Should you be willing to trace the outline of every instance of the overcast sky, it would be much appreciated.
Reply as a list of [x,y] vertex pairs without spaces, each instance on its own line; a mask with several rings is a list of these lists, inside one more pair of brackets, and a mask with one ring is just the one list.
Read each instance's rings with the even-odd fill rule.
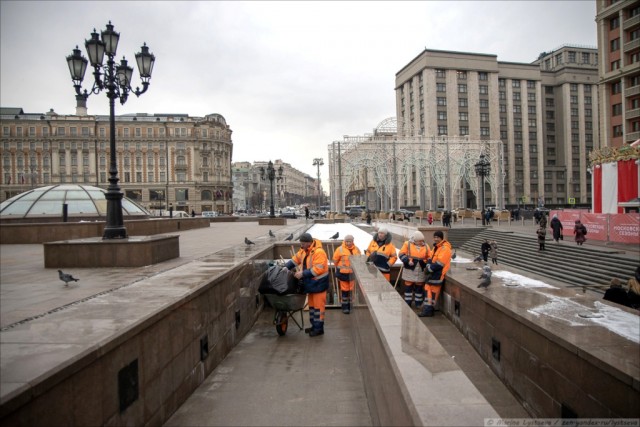
[[[550,51],[566,43],[596,47],[595,1],[473,1],[377,2],[299,1],[272,2],[118,1],[106,2],[92,1],[0,1],[0,107],[22,107],[26,113],[43,113],[52,108],[59,114],[75,114],[75,96],[65,59],[77,44],[82,48],[94,27],[100,32],[110,19],[121,36],[117,56],[135,64],[134,55],[145,41],[157,58],[149,91],[139,98],[131,97],[124,106],[116,104],[116,115],[131,113],[179,113],[197,117],[217,112],[225,117],[233,132],[233,161],[282,160],[315,177],[314,157],[325,159],[320,178],[326,183],[328,145],[346,135],[370,133],[382,120],[395,115],[394,75],[425,48],[495,54],[499,61],[531,63],[544,51]],[[88,98],[88,114],[108,114],[108,99],[103,93]],[[88,69],[84,87],[90,89],[91,75]],[[140,85],[137,68],[134,73],[134,85]]]

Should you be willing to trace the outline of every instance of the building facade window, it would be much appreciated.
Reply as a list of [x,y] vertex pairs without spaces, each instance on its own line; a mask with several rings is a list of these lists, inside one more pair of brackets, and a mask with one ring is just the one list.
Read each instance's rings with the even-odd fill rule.
[[458,106],[461,107],[468,107],[468,99],[466,98],[458,98]]
[[616,137],[622,136],[623,132],[622,131],[622,125],[615,125],[617,126],[613,126],[613,136]]

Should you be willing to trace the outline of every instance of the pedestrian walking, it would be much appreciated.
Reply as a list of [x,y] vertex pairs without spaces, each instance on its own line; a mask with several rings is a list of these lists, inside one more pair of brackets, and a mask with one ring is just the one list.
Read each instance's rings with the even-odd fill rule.
[[432,225],[433,221],[433,215],[430,211],[428,214],[427,221],[428,219],[428,224],[431,225]]
[[349,257],[355,255],[362,255],[361,251],[354,243],[354,239],[353,235],[346,235],[341,246],[334,251],[333,258],[333,262],[336,270],[335,275],[339,283],[341,295],[341,305],[343,314],[350,314],[352,298],[355,283]]
[[490,244],[491,248],[489,254],[492,260],[492,263],[497,265],[498,263],[498,246],[496,241],[491,239]]
[[421,317],[432,317],[434,314],[439,295],[445,280],[446,274],[450,268],[451,256],[451,246],[449,242],[444,239],[444,233],[441,231],[435,231],[433,236],[434,240],[433,248],[429,255],[425,271],[426,275],[425,282],[426,299],[423,305],[422,311],[418,315]]
[[539,251],[544,251],[545,249],[546,232],[546,228],[541,226],[536,230],[538,241],[539,247]]
[[562,236],[562,232],[563,228],[561,221],[558,219],[557,214],[554,214],[550,223],[550,227],[552,228],[553,232],[553,238],[558,244],[559,240],[563,240]]
[[488,239],[484,239],[484,241],[481,245],[481,252],[483,260],[486,264],[488,262],[488,258],[490,250],[491,250],[491,246]]
[[405,241],[399,253],[399,257],[403,264],[402,278],[404,282],[404,298],[406,303],[410,306],[414,300],[416,308],[421,308],[424,300],[424,290],[425,280],[424,270],[430,252],[430,248],[425,242],[424,235],[419,231],[415,231],[408,241]]
[[450,211],[445,211],[443,214],[443,226],[451,228],[451,215]]
[[373,239],[370,243],[365,253],[368,257],[367,260],[373,262],[373,263],[383,275],[387,281],[390,281],[390,272],[391,266],[397,261],[397,254],[396,249],[392,242],[392,235],[386,228],[382,227],[375,234]]
[[576,220],[574,228],[575,241],[580,247],[586,240],[586,238],[587,230],[584,224],[582,224],[580,220]]
[[309,210],[307,206],[306,205],[304,209],[305,213],[305,220],[308,220],[310,216],[310,214]]
[[324,326],[326,299],[327,290],[329,286],[329,278],[328,259],[320,241],[315,239],[308,233],[302,233],[299,238],[300,244],[300,248],[296,254],[286,263],[286,267],[290,270],[296,269],[295,277],[302,281],[302,286],[303,292],[308,294],[309,320],[312,327],[304,330],[312,337],[324,334]]
[[541,227],[546,229],[547,223],[547,218],[545,212],[541,211],[540,214],[540,216],[539,223]]

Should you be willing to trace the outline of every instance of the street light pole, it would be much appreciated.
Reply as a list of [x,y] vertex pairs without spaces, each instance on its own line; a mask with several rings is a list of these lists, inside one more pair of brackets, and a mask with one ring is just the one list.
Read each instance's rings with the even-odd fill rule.
[[[85,40],[85,47],[89,57],[89,61],[82,55],[78,47],[73,49],[73,53],[66,58],[76,93],[76,99],[80,102],[85,102],[90,94],[97,94],[105,89],[109,100],[110,128],[110,147],[109,186],[105,197],[107,201],[107,209],[106,224],[103,236],[104,240],[111,239],[128,238],[123,222],[122,205],[123,195],[118,185],[119,180],[116,160],[115,119],[115,100],[118,99],[122,105],[126,102],[130,92],[138,97],[147,91],[155,61],[155,57],[144,43],[140,52],[135,54],[142,82],[143,89],[132,89],[131,80],[133,69],[124,57],[118,66],[114,60],[120,35],[113,30],[113,26],[110,21],[100,35],[94,30],[90,40]],[[94,69],[94,82],[91,91],[81,90],[81,85],[89,62]],[[107,63],[103,64],[105,53],[107,57]]]
[[322,158],[314,158],[313,162],[313,166],[317,166],[317,194],[318,192],[317,201],[317,209],[319,210],[322,203],[321,203],[320,182],[320,172],[319,170],[320,166],[324,165],[323,160]]
[[[274,180],[277,181],[282,179],[283,169],[281,165],[277,170],[275,169],[272,161],[269,161],[266,171],[264,167],[260,167],[261,175],[261,180],[270,180],[270,218],[275,218],[274,206],[273,189],[273,184]],[[279,173],[276,175],[276,171]]]
[[484,154],[481,154],[479,162],[474,165],[476,173],[480,178],[481,190],[481,204],[483,216],[482,221],[484,225],[485,223],[484,213],[485,209],[485,177],[489,175],[490,171],[490,163],[486,159]]

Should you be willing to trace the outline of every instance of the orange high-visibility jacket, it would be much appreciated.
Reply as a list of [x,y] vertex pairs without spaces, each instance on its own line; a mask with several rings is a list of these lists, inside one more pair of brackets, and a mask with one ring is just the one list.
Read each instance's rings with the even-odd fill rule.
[[361,250],[354,245],[350,250],[343,241],[342,245],[335,250],[333,256],[333,262],[336,267],[336,271],[342,274],[347,275],[351,274],[353,271],[350,263],[349,256],[354,255],[361,255]]

